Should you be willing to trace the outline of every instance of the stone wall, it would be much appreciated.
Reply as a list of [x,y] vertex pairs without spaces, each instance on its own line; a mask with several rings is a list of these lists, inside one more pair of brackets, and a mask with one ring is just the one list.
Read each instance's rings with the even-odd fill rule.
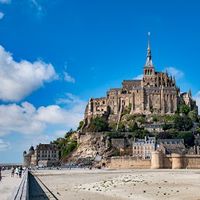
[[177,154],[165,155],[161,154],[158,152],[152,152],[152,159],[150,160],[137,159],[133,157],[129,156],[130,157],[114,157],[110,158],[107,162],[107,167],[113,169],[151,169],[149,168],[156,169],[160,169],[164,168],[169,169],[181,169],[185,168],[190,169],[200,169],[200,155],[183,155]]
[[200,155],[186,155],[184,158],[184,162],[183,160],[185,167],[185,168],[192,169],[200,169]]
[[149,169],[151,166],[151,162],[150,160],[146,160],[138,159],[131,157],[112,157],[107,163],[107,167],[113,169],[129,169],[127,168],[137,169],[141,168],[142,169]]
[[200,169],[200,155],[182,155],[175,153],[174,153],[170,155],[165,155],[160,152],[156,151],[154,152],[152,152],[151,168],[152,168],[156,169],[161,168],[180,169],[182,168],[195,169]]

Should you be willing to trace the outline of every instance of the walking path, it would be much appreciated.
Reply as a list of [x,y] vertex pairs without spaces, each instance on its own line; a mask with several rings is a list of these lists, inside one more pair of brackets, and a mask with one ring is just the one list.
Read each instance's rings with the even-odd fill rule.
[[4,170],[6,171],[2,171],[2,179],[0,183],[0,199],[3,200],[8,200],[12,195],[14,191],[18,188],[21,181],[21,179],[15,176],[16,177],[11,177],[11,171],[9,170]]

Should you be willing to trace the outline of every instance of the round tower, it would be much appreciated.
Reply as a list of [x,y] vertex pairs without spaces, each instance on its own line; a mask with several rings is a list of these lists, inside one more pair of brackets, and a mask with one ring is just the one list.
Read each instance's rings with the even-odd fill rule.
[[171,155],[172,159],[172,169],[179,169],[183,168],[183,159],[181,154],[176,153],[172,153]]
[[34,147],[32,145],[29,150],[29,154],[33,154],[34,152]]
[[158,151],[153,151],[151,154],[151,168],[154,169],[158,169],[163,168],[163,157],[162,152]]

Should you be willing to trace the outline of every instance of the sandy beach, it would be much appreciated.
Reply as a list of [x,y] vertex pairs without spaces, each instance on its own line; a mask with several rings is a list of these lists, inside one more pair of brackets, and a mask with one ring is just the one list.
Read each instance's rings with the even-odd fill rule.
[[6,171],[2,171],[2,181],[0,183],[0,199],[3,200],[7,200],[11,198],[13,194],[13,193],[19,185],[21,181],[21,179],[15,176],[16,177],[11,177],[11,171],[9,170],[4,170]]
[[76,169],[72,170],[62,170],[58,171],[50,170],[46,170],[36,171],[35,174],[41,179],[43,183],[47,185],[59,199],[79,200],[115,200],[123,199],[152,200],[168,199],[173,200],[200,200],[200,170],[85,170]]

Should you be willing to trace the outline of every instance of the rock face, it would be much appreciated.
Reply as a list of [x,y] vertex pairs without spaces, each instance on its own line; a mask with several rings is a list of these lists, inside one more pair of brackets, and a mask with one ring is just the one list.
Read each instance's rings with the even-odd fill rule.
[[107,144],[106,143],[106,137],[101,133],[85,133],[84,135],[80,135],[78,141],[78,148],[72,153],[68,159],[68,163],[70,161],[75,163],[82,164],[90,164],[94,162],[92,161],[96,161],[99,162],[105,156],[109,155],[109,152],[110,150]]

